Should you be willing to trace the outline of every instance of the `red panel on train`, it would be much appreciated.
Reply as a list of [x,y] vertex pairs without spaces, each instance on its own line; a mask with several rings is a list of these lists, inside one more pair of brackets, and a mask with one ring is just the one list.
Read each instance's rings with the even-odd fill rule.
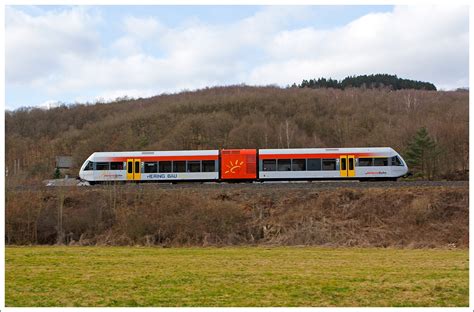
[[256,153],[256,149],[228,149],[221,151],[221,161],[220,165],[221,175],[221,179],[225,180],[242,179],[257,179]]

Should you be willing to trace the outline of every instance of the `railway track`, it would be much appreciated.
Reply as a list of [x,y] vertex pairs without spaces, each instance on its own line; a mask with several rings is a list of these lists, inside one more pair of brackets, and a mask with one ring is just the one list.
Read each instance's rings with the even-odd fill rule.
[[[204,183],[187,183],[183,182],[174,184],[168,183],[161,183],[119,184],[115,187],[126,188],[167,189],[254,189],[258,190],[273,189],[280,189],[284,190],[291,189],[326,189],[349,188],[359,188],[363,189],[374,188],[395,188],[418,187],[444,187],[465,188],[469,188],[469,181],[399,181],[395,182],[391,181],[372,181],[368,182],[350,181],[314,181],[310,182],[302,181],[297,182],[264,182],[242,183],[216,183],[212,182]],[[94,189],[102,189],[111,187],[112,183],[108,185],[80,186],[72,185],[63,186],[59,185],[45,186],[38,185],[30,186],[23,186],[7,187],[7,190],[20,191],[30,191],[52,189],[59,187],[65,188]]]
[[[139,187],[165,189],[186,189],[190,188],[195,189],[239,189],[243,188],[262,189],[272,188],[283,189],[317,189],[340,188],[390,188],[413,187],[468,187],[468,181],[402,181],[398,182],[378,181],[369,182],[349,181],[317,181],[309,182],[304,181],[300,182],[265,182],[243,183],[203,183],[199,184],[191,183],[179,183],[175,184],[165,183],[154,183],[134,185],[123,185],[123,187]],[[93,187],[108,187],[103,185]]]

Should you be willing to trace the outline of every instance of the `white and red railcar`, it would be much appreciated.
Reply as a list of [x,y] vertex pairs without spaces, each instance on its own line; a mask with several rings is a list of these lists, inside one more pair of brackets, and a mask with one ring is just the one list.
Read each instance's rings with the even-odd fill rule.
[[394,180],[407,174],[409,169],[401,156],[394,149],[387,147],[381,148],[308,148],[286,149],[239,149],[180,151],[108,152],[95,152],[84,163],[79,172],[80,178],[93,184],[98,182],[115,181],[134,181],[138,182],[157,181],[168,182],[191,181],[232,181],[315,180],[319,179]]

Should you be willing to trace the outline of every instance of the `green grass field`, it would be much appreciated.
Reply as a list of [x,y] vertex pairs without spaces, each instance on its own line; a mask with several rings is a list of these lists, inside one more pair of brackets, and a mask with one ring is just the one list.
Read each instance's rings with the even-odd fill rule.
[[467,306],[469,294],[468,250],[357,249],[347,248],[284,247],[272,248],[255,247],[235,248],[181,248],[95,247],[6,247],[6,306],[18,306]]

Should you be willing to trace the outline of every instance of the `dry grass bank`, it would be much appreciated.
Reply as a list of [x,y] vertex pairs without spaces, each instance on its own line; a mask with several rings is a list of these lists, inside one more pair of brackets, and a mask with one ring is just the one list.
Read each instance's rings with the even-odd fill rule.
[[457,247],[466,248],[468,244],[468,188],[420,187],[353,189],[286,189],[271,188],[258,190],[248,187],[233,189],[161,189],[151,186],[109,186],[102,188],[58,188],[35,191],[6,191],[6,244],[54,244],[58,242],[74,245],[148,245],[171,246],[210,246],[269,244],[274,245],[302,245],[380,247]]

